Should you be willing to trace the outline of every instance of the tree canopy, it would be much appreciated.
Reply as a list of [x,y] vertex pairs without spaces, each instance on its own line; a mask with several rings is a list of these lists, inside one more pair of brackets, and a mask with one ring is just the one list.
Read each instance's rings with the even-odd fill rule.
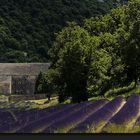
[[57,74],[56,78],[59,82],[55,84],[58,90],[59,97],[63,100],[62,98],[72,97],[72,102],[80,102],[88,99],[91,94],[104,95],[105,92],[114,86],[120,86],[128,84],[134,81],[136,86],[139,81],[140,75],[140,66],[139,62],[140,56],[139,36],[140,30],[140,4],[139,0],[130,0],[128,4],[120,6],[118,8],[111,10],[111,12],[107,14],[94,17],[85,20],[83,25],[77,24],[73,22],[66,27],[58,34],[53,46],[50,51],[50,55],[52,60],[52,64],[50,70],[54,70]]
[[50,61],[48,54],[48,50],[51,48],[56,36],[55,33],[59,32],[62,28],[66,26],[67,22],[74,21],[81,25],[85,18],[93,17],[97,15],[104,14],[110,11],[114,6],[115,0],[105,0],[105,2],[100,2],[97,0],[40,0],[6,0],[4,1],[0,1],[0,62],[45,62]]

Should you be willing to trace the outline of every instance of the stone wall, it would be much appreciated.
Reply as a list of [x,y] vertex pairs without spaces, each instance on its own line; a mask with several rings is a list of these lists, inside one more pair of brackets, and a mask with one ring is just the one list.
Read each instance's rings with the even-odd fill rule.
[[33,95],[35,90],[35,88],[36,76],[12,76],[12,85],[11,92],[15,94],[28,95]]
[[9,75],[7,76],[16,75],[21,75],[19,76],[24,75],[38,75],[38,74],[40,71],[45,72],[47,72],[45,71],[49,68],[50,64],[48,63],[0,63],[0,75],[2,76],[7,75],[5,76]]
[[49,63],[0,63],[0,93],[9,94],[13,93],[16,94],[28,95],[32,95],[34,94],[36,78],[40,72],[46,72],[48,69],[50,65]]

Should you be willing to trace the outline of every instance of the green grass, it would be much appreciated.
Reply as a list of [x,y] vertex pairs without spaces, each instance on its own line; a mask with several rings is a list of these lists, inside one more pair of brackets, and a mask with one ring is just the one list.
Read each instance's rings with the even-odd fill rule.
[[[31,109],[35,108],[39,109],[48,108],[46,107],[54,106],[59,104],[57,99],[58,98],[55,97],[51,98],[51,100],[49,103],[47,99],[35,100],[26,100],[13,102],[15,101],[10,102],[6,101],[8,102],[0,102],[0,108],[10,109],[12,108],[23,109],[27,108],[25,109]],[[4,95],[1,95],[0,97],[4,97]]]
[[95,101],[105,99],[109,99],[102,96],[98,96],[96,97],[92,97],[87,100],[90,101]]
[[[120,124],[122,125],[114,124],[110,124],[107,128],[103,128],[102,130],[103,125],[104,127],[104,122],[101,123],[100,123],[94,127],[95,126],[89,127],[87,124],[87,130],[86,128],[85,132],[81,131],[83,132],[78,131],[74,133],[94,133],[94,134],[101,133],[117,133],[115,134],[122,133],[139,133],[140,131],[140,125],[128,128],[126,124]],[[65,126],[65,127],[58,129],[55,131],[53,132],[56,133],[67,133],[69,129],[70,127],[71,129],[71,125],[69,128],[69,126]]]
[[115,98],[116,97],[118,96],[111,96],[107,97],[103,96],[98,96],[96,97],[92,97],[87,100],[90,101],[94,101],[92,102],[105,99],[107,100],[111,100]]
[[108,128],[103,129],[101,133],[105,132],[106,133],[136,133],[140,132],[140,125],[138,126],[133,126],[135,127],[128,129],[130,128],[125,127],[127,126],[122,124],[120,125],[114,124],[110,124]]
[[115,96],[113,97],[120,95],[122,95],[133,90],[135,87],[135,83],[133,82],[127,86],[121,87],[116,87],[118,88],[115,87],[106,92],[105,95],[106,97],[110,97]]
[[[54,106],[60,105],[60,104],[58,101],[58,96],[54,97],[53,96],[49,102],[47,98],[46,99],[34,100],[28,100],[18,101],[14,101],[6,102],[8,101],[2,102],[0,102],[0,108],[10,109],[10,108],[25,109],[25,108],[28,109],[34,109],[32,108],[36,109],[34,108],[38,109],[42,109]],[[70,100],[66,100],[64,103],[60,103],[62,104],[70,104]],[[1,98],[5,97],[5,95],[0,95]]]
[[115,87],[106,92],[104,96],[100,96],[94,97],[89,98],[89,101],[95,101],[103,99],[106,99],[111,100],[117,97],[118,96],[122,96],[126,98],[127,98],[132,95],[135,94],[140,94],[140,84],[136,86],[138,87],[134,88],[134,82],[133,82],[129,85],[124,87],[120,87],[116,88]]
[[[25,101],[13,102],[9,103],[8,101],[6,104],[6,102],[2,104],[1,102],[0,108],[10,108],[12,106],[18,108],[30,108],[28,109],[36,108],[41,109],[53,106],[56,106],[60,104],[59,101],[58,103],[58,97],[56,96],[57,97],[52,97],[50,103],[47,99],[35,100],[31,100]],[[115,98],[119,95],[120,95],[126,98],[126,99],[130,96],[135,93],[138,94],[140,94],[140,85],[138,85],[135,89],[133,88],[134,84],[135,83],[131,83],[130,85],[123,87],[110,89],[105,95],[107,96],[98,96],[89,98],[88,101],[92,101],[95,102],[95,101],[104,99],[111,100]],[[66,100],[64,103],[60,103],[62,104],[71,104],[70,99]],[[6,95],[0,94],[1,99],[2,98],[8,96]],[[119,91],[123,91],[122,93]]]

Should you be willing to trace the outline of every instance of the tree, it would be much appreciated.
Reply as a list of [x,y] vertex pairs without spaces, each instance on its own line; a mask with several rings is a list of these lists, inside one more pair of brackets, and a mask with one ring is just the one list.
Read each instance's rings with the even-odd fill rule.
[[85,22],[83,27],[74,23],[69,23],[68,27],[64,28],[61,32],[57,34],[57,37],[53,47],[50,51],[52,61],[51,70],[54,70],[55,74],[56,74],[54,82],[56,86],[58,93],[60,101],[63,101],[71,96],[73,102],[79,102],[87,100],[90,94],[104,95],[105,92],[111,88],[123,86],[130,83],[130,82],[135,81],[135,87],[139,81],[140,75],[140,63],[139,65],[140,57],[140,48],[139,44],[140,36],[140,5],[139,0],[130,1],[128,4],[120,7],[111,11],[111,13],[104,16],[88,19]]
[[53,48],[50,52],[53,61],[51,68],[57,70],[59,74],[59,80],[57,81],[61,81],[61,85],[60,83],[56,84],[59,89],[59,96],[61,99],[64,95],[64,99],[69,98],[67,97],[72,97],[72,102],[79,102],[88,100],[89,94],[88,90],[91,85],[96,85],[100,86],[103,82],[104,80],[108,79],[107,75],[106,75],[108,68],[109,68],[111,59],[108,53],[104,49],[98,48],[99,44],[99,38],[97,37],[90,37],[87,31],[83,28],[74,23],[69,23],[69,26],[63,29],[58,35],[55,43]]
[[[23,0],[5,0],[5,2],[1,1],[0,2],[0,38],[2,45],[3,53],[0,48],[0,52],[4,56],[0,57],[0,62],[45,62],[52,61],[49,59],[48,52],[49,48],[51,48],[56,36],[55,37],[55,33],[61,31],[63,27],[65,27],[67,21],[74,21],[79,24],[83,24],[83,19],[107,13],[113,8],[113,0],[103,2],[99,2],[98,0],[69,0],[31,0],[27,1]],[[22,60],[13,53],[13,57],[6,55],[6,53],[11,53],[11,51],[20,51],[20,53],[25,52],[29,55],[26,59]],[[6,30],[4,35],[3,33],[3,29]],[[2,34],[5,36],[1,37],[1,35]]]
[[140,77],[140,63],[139,65],[140,57],[140,48],[139,44],[140,36],[140,5],[139,0],[130,0],[127,7],[126,6],[125,10],[122,20],[123,18],[123,24],[122,26],[125,32],[125,37],[127,34],[127,38],[120,44],[121,46],[122,57],[125,64],[125,73],[126,71],[128,81],[135,81],[135,86],[136,86]]
[[54,94],[56,94],[56,82],[57,82],[56,80],[57,74],[55,70],[51,69],[50,69],[45,73],[40,72],[37,78],[35,86],[35,94],[46,94],[46,96],[50,102],[51,95],[52,96]]
[[35,87],[35,94],[37,94],[44,93],[42,92],[43,90],[42,89],[44,80],[43,79],[43,74],[44,73],[40,72],[36,80]]
[[57,40],[55,44],[53,52],[55,57],[54,56],[55,61],[57,56],[57,60],[54,67],[56,67],[60,74],[60,81],[62,81],[62,85],[58,85],[61,90],[60,92],[59,90],[59,97],[62,98],[61,94],[62,96],[63,94],[66,98],[71,97],[72,97],[72,102],[77,102],[86,101],[88,98],[88,94],[86,89],[87,85],[87,78],[88,70],[86,64],[86,60],[87,56],[86,56],[88,48],[89,38],[88,33],[83,29],[79,26],[74,23],[70,23],[68,28],[66,28],[58,35]]

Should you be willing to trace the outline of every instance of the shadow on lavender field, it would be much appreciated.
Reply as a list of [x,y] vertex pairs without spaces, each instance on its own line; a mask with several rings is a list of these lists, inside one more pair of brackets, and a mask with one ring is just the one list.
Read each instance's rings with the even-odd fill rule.
[[[46,134],[53,133],[135,133],[140,132],[140,113],[139,109],[140,99],[140,94],[134,94],[126,100],[123,96],[119,96],[112,100],[103,99],[96,101],[89,101],[80,103],[72,104],[59,104],[48,107],[40,108],[10,108],[0,108],[0,133],[42,133]],[[40,103],[41,105],[41,100]]]

